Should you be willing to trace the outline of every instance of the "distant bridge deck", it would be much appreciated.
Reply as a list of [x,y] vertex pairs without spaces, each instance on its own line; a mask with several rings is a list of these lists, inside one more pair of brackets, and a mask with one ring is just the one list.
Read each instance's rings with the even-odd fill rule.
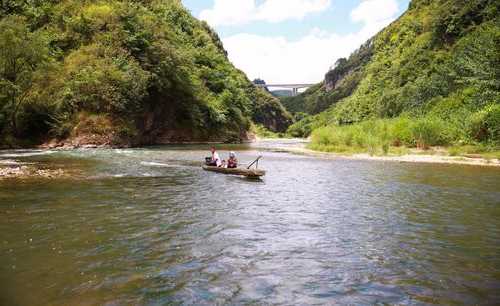
[[267,87],[280,88],[299,89],[304,88],[308,88],[313,86],[317,84],[254,84],[255,86],[263,88]]
[[311,87],[317,84],[307,84],[301,83],[303,84],[298,83],[294,84],[256,84],[254,83],[255,86],[262,88],[281,88],[292,89],[292,96],[295,96],[299,94],[299,89],[302,89]]

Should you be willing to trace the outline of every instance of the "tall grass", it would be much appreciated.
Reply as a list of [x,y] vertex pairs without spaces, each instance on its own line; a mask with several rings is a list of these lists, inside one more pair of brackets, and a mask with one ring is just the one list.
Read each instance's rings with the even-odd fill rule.
[[427,149],[431,146],[442,145],[449,145],[458,139],[458,135],[454,126],[441,119],[434,117],[425,117],[413,119],[406,117],[402,117],[394,119],[381,119],[366,121],[351,125],[339,126],[333,125],[317,129],[312,134],[310,148],[314,150],[333,152],[367,152],[373,155],[378,154],[388,154],[392,147],[399,147],[403,146]]

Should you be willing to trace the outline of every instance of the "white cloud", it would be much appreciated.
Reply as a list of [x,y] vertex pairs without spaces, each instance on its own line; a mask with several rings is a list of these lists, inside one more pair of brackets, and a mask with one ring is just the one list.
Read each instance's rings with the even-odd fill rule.
[[357,7],[351,12],[351,20],[358,22],[363,22],[367,24],[374,24],[382,22],[393,18],[398,11],[398,5],[397,1],[393,0],[365,0]]
[[280,22],[289,19],[295,19],[300,20],[310,13],[315,13],[325,11],[330,5],[330,0],[266,0],[261,6],[257,7],[256,20],[263,20],[271,22]]
[[231,0],[215,0],[214,7],[208,10],[203,10],[200,14],[200,19],[205,20],[213,26],[222,25],[227,25],[242,24],[251,21],[255,13],[255,0],[241,0],[237,1]]
[[353,21],[363,23],[363,27],[359,31],[344,35],[323,31],[317,28],[312,30],[309,34],[296,41],[291,41],[283,37],[270,37],[243,33],[231,36],[222,40],[229,55],[230,60],[247,74],[250,79],[261,78],[268,83],[315,83],[321,81],[330,66],[340,57],[346,57],[367,40],[395,19],[398,11],[397,0],[365,0],[352,12],[351,17]]
[[352,35],[344,36],[334,34],[326,35],[313,30],[310,34],[297,41],[289,41],[283,37],[270,37],[248,34],[240,34],[224,39],[224,44],[229,54],[230,59],[236,66],[244,71],[252,79],[260,77],[270,83],[314,83],[320,81],[334,58],[346,56],[353,50],[360,45],[361,41]]
[[326,10],[330,5],[330,0],[265,0],[262,4],[257,5],[255,0],[215,0],[213,8],[207,10],[203,10],[200,14],[200,19],[205,20],[213,26],[226,25],[235,25],[248,23],[254,21],[265,21],[275,23],[291,19],[301,20],[307,15],[311,13],[320,12]]

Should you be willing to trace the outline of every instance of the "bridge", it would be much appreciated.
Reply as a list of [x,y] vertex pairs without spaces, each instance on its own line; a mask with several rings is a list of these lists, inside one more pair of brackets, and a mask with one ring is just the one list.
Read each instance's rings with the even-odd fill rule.
[[293,96],[297,95],[300,88],[301,89],[308,88],[313,86],[317,84],[259,84],[261,83],[257,84],[254,83],[255,86],[262,88],[279,88],[292,89],[292,92]]

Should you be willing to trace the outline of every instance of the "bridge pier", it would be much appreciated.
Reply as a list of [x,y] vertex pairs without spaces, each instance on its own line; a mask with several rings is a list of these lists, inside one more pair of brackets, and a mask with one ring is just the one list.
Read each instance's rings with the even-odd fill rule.
[[292,91],[292,96],[297,96],[298,94],[298,88],[293,88]]

